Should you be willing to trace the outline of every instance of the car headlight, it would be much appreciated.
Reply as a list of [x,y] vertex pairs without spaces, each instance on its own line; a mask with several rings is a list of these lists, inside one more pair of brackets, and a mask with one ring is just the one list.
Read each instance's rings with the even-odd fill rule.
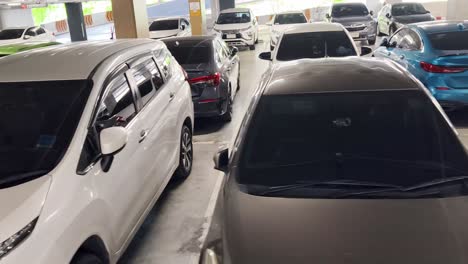
[[10,252],[31,234],[37,222],[37,218],[36,218],[23,228],[19,231],[4,241],[0,243],[0,259],[7,255]]

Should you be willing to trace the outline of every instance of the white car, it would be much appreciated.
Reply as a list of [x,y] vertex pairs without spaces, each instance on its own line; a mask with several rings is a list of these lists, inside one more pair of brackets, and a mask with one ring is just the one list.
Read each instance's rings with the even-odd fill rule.
[[190,173],[192,166],[192,135],[194,118],[190,87],[181,68],[162,42],[148,39],[76,43],[12,55],[0,60],[0,106],[2,110],[0,141],[0,264],[33,263],[42,264],[87,264],[116,263],[124,251],[171,178],[185,179]]
[[0,45],[4,45],[21,43],[35,41],[47,42],[51,42],[56,40],[55,36],[49,31],[42,27],[22,27],[18,28],[10,28],[4,29],[0,31]]
[[273,50],[277,43],[282,32],[289,27],[293,25],[308,23],[307,19],[305,15],[302,11],[291,11],[279,13],[273,16],[272,21],[266,24],[271,27],[270,32],[270,49]]
[[173,18],[165,18],[157,19],[152,22],[149,27],[150,34],[150,38],[154,39],[158,39],[178,36],[182,37],[186,36],[190,36],[192,35],[190,23],[187,19],[179,17]]
[[230,46],[241,46],[248,47],[252,50],[254,50],[255,46],[258,42],[258,22],[255,16],[250,9],[246,8],[232,8],[230,9],[226,9],[221,12],[215,22],[213,29],[216,34],[220,35],[223,40]]
[[269,60],[273,63],[309,58],[344,57],[364,55],[371,53],[373,50],[367,47],[362,47],[360,53],[348,31],[340,24],[334,23],[318,22],[316,23],[300,24],[292,26],[285,30],[279,37],[277,48],[270,52],[264,52],[259,55],[259,59]]

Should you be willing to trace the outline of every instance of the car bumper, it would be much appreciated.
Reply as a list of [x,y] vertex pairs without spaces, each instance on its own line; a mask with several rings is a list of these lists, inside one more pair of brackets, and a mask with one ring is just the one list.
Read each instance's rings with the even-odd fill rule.
[[195,117],[214,117],[223,115],[226,112],[227,108],[227,100],[224,98],[211,99],[207,99],[193,98],[194,110]]
[[376,26],[368,26],[361,30],[356,30],[356,28],[352,29],[350,28],[346,28],[353,39],[353,40],[358,41],[375,40],[377,36],[376,31]]

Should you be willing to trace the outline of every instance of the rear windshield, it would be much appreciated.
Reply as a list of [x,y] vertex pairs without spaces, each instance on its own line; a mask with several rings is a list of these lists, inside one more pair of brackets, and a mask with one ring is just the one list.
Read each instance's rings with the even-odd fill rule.
[[181,65],[190,64],[196,64],[209,63],[211,57],[211,48],[207,46],[176,46],[168,45],[168,48],[172,54]]
[[468,31],[458,31],[454,32],[450,32],[438,33],[429,34],[429,38],[432,45],[434,49],[441,50],[468,50]]
[[354,4],[350,5],[337,5],[333,6],[332,11],[332,17],[340,17],[359,16],[366,16],[370,13],[369,12],[366,6],[357,4]]
[[421,91],[405,91],[365,92],[279,96],[275,95],[265,96],[261,99],[252,119],[242,147],[240,157],[238,183],[249,185],[274,186],[292,184],[300,182],[342,180],[371,182],[401,186],[412,186],[420,183],[452,176],[468,175],[468,160],[463,146],[442,116],[427,97]]
[[0,119],[0,188],[10,186],[45,174],[54,168],[62,158],[74,134],[91,89],[90,81],[48,81],[46,82],[9,83],[0,83],[0,108],[2,115]]
[[179,28],[179,21],[177,20],[162,20],[158,21],[155,21],[151,24],[149,29],[150,31],[169,30],[174,30]]
[[392,15],[395,16],[415,15],[420,14],[426,14],[427,12],[423,5],[418,3],[410,3],[408,4],[396,4],[392,6]]
[[351,56],[355,56],[357,55],[354,47],[352,41],[344,31],[340,31],[336,32],[316,32],[310,33],[290,34],[284,35],[281,41],[277,56],[277,60],[284,61],[294,60],[304,58],[342,57]]
[[0,40],[4,40],[15,39],[21,38],[24,31],[23,29],[7,29],[0,31]]
[[249,23],[251,20],[250,13],[248,12],[234,12],[232,13],[222,13],[220,14],[216,23],[219,24],[228,24],[245,23]]
[[274,24],[292,24],[307,23],[307,21],[304,15],[300,13],[295,13],[297,14],[281,14],[277,15],[275,19]]

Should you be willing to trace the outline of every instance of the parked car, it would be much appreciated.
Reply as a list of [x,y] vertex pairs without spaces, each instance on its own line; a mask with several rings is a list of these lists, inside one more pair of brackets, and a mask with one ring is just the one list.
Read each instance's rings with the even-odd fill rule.
[[367,41],[369,45],[374,45],[376,41],[377,33],[377,21],[373,17],[373,11],[369,11],[366,5],[362,3],[339,3],[337,4],[333,4],[329,13],[326,14],[327,21],[335,23],[339,23],[343,25],[350,33],[353,39],[357,41]]
[[378,28],[377,26],[378,35],[392,35],[402,26],[408,24],[436,20],[425,7],[420,3],[414,3],[406,2],[404,3],[386,4],[381,10],[378,14]]
[[2,57],[14,54],[19,52],[46,47],[61,44],[58,42],[26,42],[28,43],[13,44],[0,46],[0,57]]
[[270,49],[272,52],[278,42],[280,36],[283,31],[292,25],[308,23],[307,19],[302,11],[291,11],[279,13],[273,16],[272,20],[267,25],[271,26],[270,31]]
[[3,116],[0,121],[0,242],[0,263],[5,264],[15,263],[82,264],[116,263],[123,253],[147,215],[172,177],[183,179],[189,176],[192,166],[193,105],[188,84],[180,67],[162,42],[147,39],[78,43],[13,55],[0,59],[0,104]]
[[222,238],[205,251],[202,263],[234,263],[305,264],[314,263],[410,264],[414,263],[435,264],[443,263],[464,264],[468,254],[461,245],[468,245],[468,234],[466,230],[468,194],[468,160],[466,151],[450,121],[421,84],[401,67],[390,61],[367,58],[330,58],[326,59],[296,61],[276,65],[271,74],[263,78],[231,150],[224,148],[215,155],[215,168],[225,173],[226,177],[221,203],[222,211]]
[[0,45],[3,45],[20,43],[36,41],[53,42],[56,40],[54,34],[42,27],[37,27],[32,27],[8,28],[0,31]]
[[192,93],[192,97],[196,117],[211,117],[218,116],[225,121],[231,121],[232,117],[232,105],[236,94],[240,87],[240,65],[237,47],[229,48],[223,40],[215,36],[198,36],[196,37],[181,37],[168,39],[164,40],[169,50],[187,73]]
[[221,11],[218,17],[215,22],[213,29],[216,35],[220,35],[223,40],[225,40],[228,45],[233,46],[237,46],[248,47],[252,50],[254,50],[255,46],[258,42],[258,24],[257,20],[255,16],[250,9],[246,8],[232,8]]
[[259,58],[272,61],[274,64],[281,62],[309,58],[339,57],[358,56],[358,54],[365,55],[373,51],[367,47],[361,47],[361,52],[359,52],[349,33],[341,24],[333,23],[318,22],[316,23],[302,24],[291,26],[282,33],[279,38],[277,48],[273,51],[260,53]]
[[150,38],[154,39],[158,39],[170,37],[183,36],[192,36],[190,23],[187,19],[180,17],[176,17],[174,18],[165,18],[157,19],[152,22],[149,27],[150,34]]
[[388,58],[400,64],[422,82],[446,110],[452,110],[464,107],[468,105],[468,21],[435,21],[415,24],[405,26],[398,30],[389,40],[384,38],[380,48],[375,50],[373,56],[378,57]]

